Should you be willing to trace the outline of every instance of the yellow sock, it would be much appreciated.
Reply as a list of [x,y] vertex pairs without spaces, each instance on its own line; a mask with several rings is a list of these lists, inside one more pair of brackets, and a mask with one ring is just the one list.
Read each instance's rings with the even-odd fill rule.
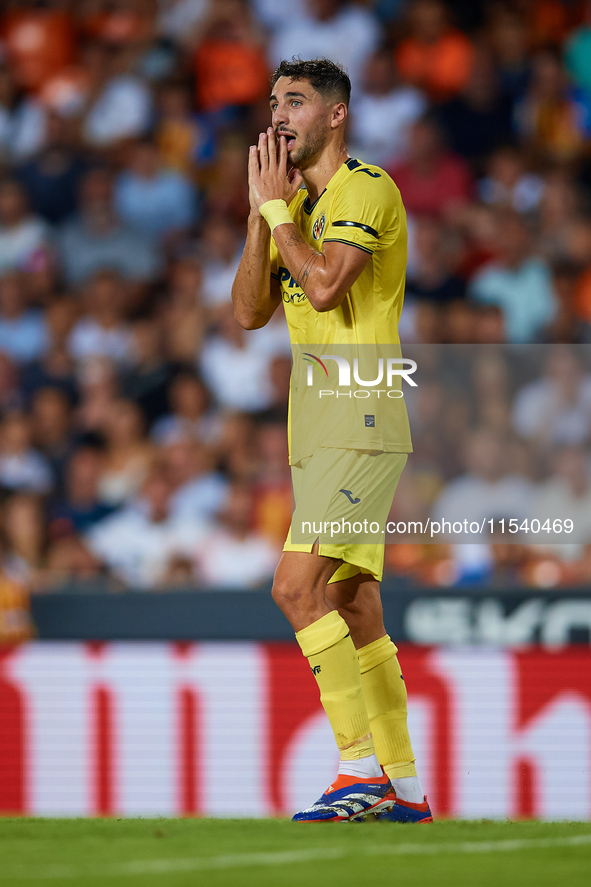
[[358,650],[359,662],[366,705],[376,753],[379,762],[391,779],[417,775],[414,756],[407,727],[407,691],[396,655],[398,650],[388,635]]
[[336,610],[331,612],[297,633],[296,638],[305,657],[307,657],[320,689],[321,701],[331,725],[342,760],[356,760],[374,754],[374,750],[361,679],[358,657],[346,623]]

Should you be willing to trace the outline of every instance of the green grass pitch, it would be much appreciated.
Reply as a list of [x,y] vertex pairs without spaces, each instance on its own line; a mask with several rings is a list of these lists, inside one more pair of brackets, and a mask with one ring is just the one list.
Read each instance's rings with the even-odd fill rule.
[[489,822],[437,822],[432,825],[413,826],[384,823],[305,825],[282,820],[14,819],[0,819],[0,887],[50,887],[201,887],[305,887],[394,884],[409,887],[573,887],[591,886],[591,823]]

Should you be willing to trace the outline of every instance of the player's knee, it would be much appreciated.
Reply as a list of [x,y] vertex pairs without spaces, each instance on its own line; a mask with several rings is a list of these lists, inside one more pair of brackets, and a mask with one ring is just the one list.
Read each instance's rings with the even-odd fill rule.
[[316,589],[303,585],[292,577],[287,575],[276,574],[273,584],[272,591],[272,596],[274,601],[285,614],[289,617],[290,613],[297,612],[304,612],[314,605],[316,597],[315,593]]
[[297,602],[298,598],[297,590],[293,583],[289,578],[276,575],[273,582],[272,591],[272,596],[274,601],[282,610],[287,607]]

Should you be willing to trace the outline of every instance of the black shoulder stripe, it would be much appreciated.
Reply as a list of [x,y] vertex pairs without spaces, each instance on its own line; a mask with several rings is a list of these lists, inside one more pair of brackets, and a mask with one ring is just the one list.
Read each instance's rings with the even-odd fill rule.
[[354,227],[358,228],[362,230],[366,233],[377,238],[379,237],[378,233],[373,227],[356,222],[347,220],[343,220],[339,221],[331,222],[331,227]]
[[337,242],[342,243],[360,250],[365,252],[373,256],[374,252],[366,247],[352,241],[336,238],[327,238],[323,241],[324,243]]

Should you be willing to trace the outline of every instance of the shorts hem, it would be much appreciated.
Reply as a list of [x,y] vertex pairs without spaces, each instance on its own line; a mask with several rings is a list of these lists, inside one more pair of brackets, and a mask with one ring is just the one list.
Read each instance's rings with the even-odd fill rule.
[[[318,549],[318,555],[342,560],[343,564],[357,569],[355,573],[350,573],[351,577],[359,573],[357,572],[371,574],[376,581],[381,582],[383,575],[383,568],[377,572],[374,564],[368,563],[363,557],[349,554],[350,546],[343,546],[320,543]],[[307,553],[311,553],[317,540],[309,543],[295,543],[287,542],[284,544],[283,551],[288,552],[293,551]],[[342,580],[339,577],[335,578],[338,569],[332,578],[328,580],[328,584]]]

